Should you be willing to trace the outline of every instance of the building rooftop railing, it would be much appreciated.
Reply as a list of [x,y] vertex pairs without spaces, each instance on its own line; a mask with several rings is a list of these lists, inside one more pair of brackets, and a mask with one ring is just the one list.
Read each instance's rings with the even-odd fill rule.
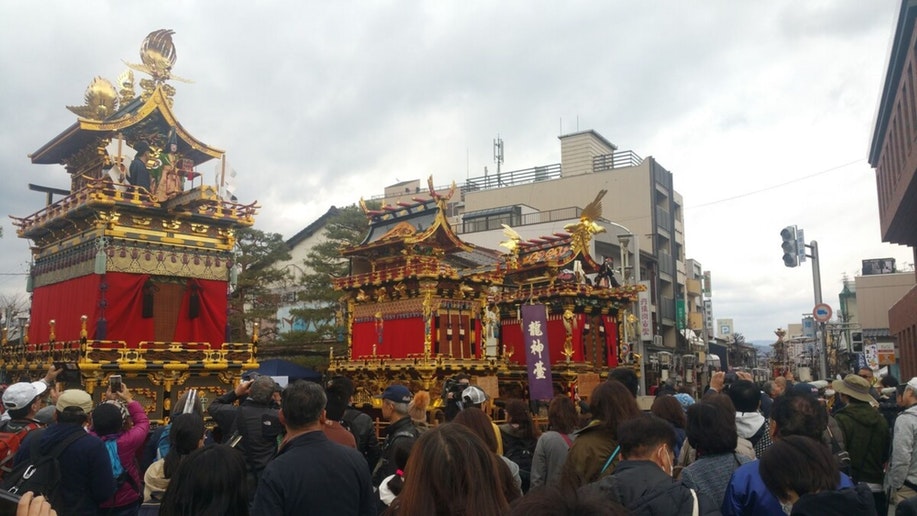
[[[458,192],[462,201],[467,192],[487,190],[503,187],[509,187],[562,178],[562,169],[560,163],[547,165],[518,170],[504,171],[466,179],[464,183],[457,185]],[[599,172],[613,169],[638,166],[644,159],[629,149],[624,151],[616,151],[611,154],[597,156],[593,157],[593,172]],[[451,185],[435,186],[437,192],[445,192],[450,189]],[[386,198],[385,194],[371,196],[371,200],[382,200]],[[428,193],[426,189],[420,188],[417,193],[421,195]]]

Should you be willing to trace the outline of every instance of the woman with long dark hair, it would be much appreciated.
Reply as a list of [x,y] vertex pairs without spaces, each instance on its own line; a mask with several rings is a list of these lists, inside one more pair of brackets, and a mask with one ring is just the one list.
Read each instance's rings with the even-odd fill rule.
[[247,485],[247,468],[245,459],[241,452],[226,445],[219,444],[197,449],[190,454],[180,463],[167,488],[160,506],[160,516],[248,516],[249,512]]
[[507,402],[505,409],[507,416],[507,422],[501,425],[500,429],[504,451],[503,455],[514,462],[519,466],[521,481],[521,486],[523,493],[528,491],[534,452],[540,432],[535,425],[527,404],[523,400],[513,399]]
[[533,458],[530,482],[531,489],[544,485],[558,485],[562,468],[575,437],[572,433],[578,428],[578,416],[574,405],[571,399],[562,395],[557,395],[550,403],[548,407],[548,431],[542,433],[537,442]]
[[481,439],[465,426],[453,423],[440,425],[426,432],[419,438],[410,455],[404,473],[404,486],[400,494],[392,503],[386,515],[476,516],[502,516],[507,512],[509,505],[503,493],[503,480],[498,473],[501,466],[494,452],[490,451]]
[[498,454],[497,440],[490,418],[482,411],[478,409],[464,409],[451,422],[468,428],[484,442],[486,447],[497,457],[503,467],[499,468],[498,475],[504,479],[504,495],[509,503],[521,495],[522,483],[519,472],[519,466],[505,456]]
[[169,434],[169,451],[165,457],[153,463],[146,471],[144,477],[144,501],[148,502],[152,500],[161,498],[180,463],[193,451],[203,446],[205,428],[203,420],[199,414],[190,413],[188,414],[179,414],[172,419]]
[[616,462],[620,461],[620,448],[617,441],[617,428],[620,423],[641,414],[634,397],[624,385],[616,380],[608,380],[595,388],[590,397],[589,406],[593,419],[588,425],[576,432],[577,436],[564,464],[561,479],[562,485],[569,489],[576,489],[610,474],[614,469]]

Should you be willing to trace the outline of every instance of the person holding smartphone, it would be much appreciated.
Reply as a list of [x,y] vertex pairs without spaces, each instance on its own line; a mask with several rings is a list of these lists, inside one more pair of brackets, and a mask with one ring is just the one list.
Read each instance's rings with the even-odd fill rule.
[[[109,388],[103,396],[106,400],[92,411],[92,432],[105,442],[107,447],[114,447],[121,469],[115,474],[119,467],[114,464],[111,474],[118,482],[118,488],[114,495],[100,505],[100,514],[123,514],[133,508],[137,508],[142,502],[141,477],[135,457],[144,444],[149,430],[149,420],[142,405],[134,399],[130,391],[122,381],[120,375],[111,375],[109,382]],[[125,430],[125,422],[118,402],[125,403],[133,426]]]

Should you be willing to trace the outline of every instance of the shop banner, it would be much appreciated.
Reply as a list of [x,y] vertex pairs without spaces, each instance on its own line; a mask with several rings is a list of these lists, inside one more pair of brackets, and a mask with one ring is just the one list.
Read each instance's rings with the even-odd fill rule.
[[547,329],[546,307],[542,304],[527,304],[521,306],[522,325],[529,384],[530,400],[551,400],[554,395],[550,365],[550,356]]

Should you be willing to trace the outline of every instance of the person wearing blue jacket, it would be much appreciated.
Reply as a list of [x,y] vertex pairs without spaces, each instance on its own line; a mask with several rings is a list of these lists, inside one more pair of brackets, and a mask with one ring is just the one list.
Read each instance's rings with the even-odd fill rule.
[[22,443],[15,458],[15,466],[30,460],[32,439],[39,439],[39,450],[46,451],[76,433],[83,433],[80,437],[67,446],[58,458],[61,477],[52,505],[60,516],[86,516],[99,514],[99,505],[112,497],[117,488],[106,446],[99,438],[87,433],[86,428],[93,405],[91,397],[87,392],[77,389],[68,389],[59,395],[54,415],[55,423],[42,430],[30,432]]
[[[821,443],[821,436],[827,426],[827,413],[813,394],[796,391],[789,391],[774,401],[771,413],[770,428],[774,440],[793,435],[809,437]],[[747,516],[765,516],[785,513],[780,502],[774,494],[769,491],[762,479],[758,460],[741,465],[733,474],[722,502],[721,511],[724,516],[740,515]],[[838,489],[855,487],[853,483],[847,475],[840,473]]]

